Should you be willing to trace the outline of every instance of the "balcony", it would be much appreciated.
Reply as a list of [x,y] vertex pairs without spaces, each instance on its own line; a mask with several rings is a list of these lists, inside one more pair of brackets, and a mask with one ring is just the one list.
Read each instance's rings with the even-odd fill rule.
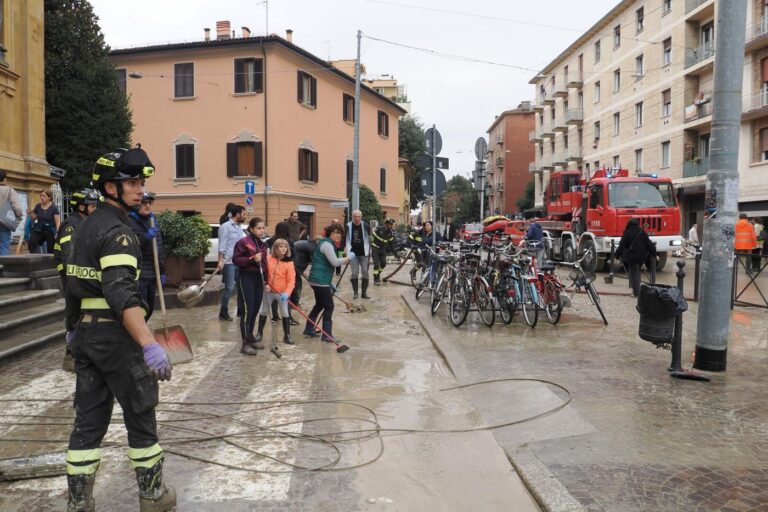
[[688,178],[706,175],[709,169],[709,157],[700,158],[698,157],[693,160],[685,161],[683,165],[683,178]]
[[684,115],[684,123],[687,124],[706,118],[712,115],[712,101],[708,101],[704,103],[693,104],[685,106]]
[[568,109],[565,115],[565,119],[566,125],[579,125],[579,126],[583,124],[584,116],[584,109]]
[[568,132],[568,128],[565,122],[564,117],[558,117],[554,122],[553,132],[559,132],[566,133]]
[[555,97],[567,98],[569,94],[567,86],[564,84],[557,84],[554,94]]
[[495,187],[496,191],[503,192],[504,188],[504,186],[503,182],[500,182],[495,185]]
[[565,156],[562,152],[560,153],[556,153],[553,157],[553,166],[564,167],[568,166],[567,165],[567,161]]
[[699,7],[701,5],[705,3],[710,0],[686,0],[685,9],[685,13],[687,14]]
[[554,133],[550,125],[548,123],[543,126],[540,127],[539,132],[539,137],[544,138],[552,138],[554,137]]
[[537,173],[541,172],[541,169],[537,166],[535,162],[531,162],[530,164],[529,162],[528,169],[529,173]]
[[539,102],[536,102],[532,107],[534,112],[538,113],[542,113],[544,108],[544,107],[543,103]]
[[747,120],[768,115],[768,88],[748,96],[743,97],[742,104],[742,120]]
[[504,166],[504,158],[502,157],[497,157],[495,164],[496,164],[496,167],[501,168],[505,167]]
[[582,151],[581,147],[570,147],[566,149],[566,160],[569,162],[574,162],[581,163],[583,160]]
[[686,0],[686,11],[685,15],[686,21],[698,21],[700,22],[713,17],[715,9],[715,0]]
[[555,100],[554,93],[552,86],[546,87],[540,86],[539,90],[538,99],[538,103],[545,105],[550,105],[550,106],[555,104]]
[[713,58],[715,54],[715,47],[713,43],[710,43],[693,49],[686,49],[685,62],[685,69],[695,66]]
[[745,51],[748,52],[754,51],[768,44],[768,18],[762,17],[759,21],[747,27],[746,36]]
[[583,79],[583,72],[578,72],[576,73],[569,73],[566,78],[567,82],[567,88],[582,88],[584,80]]
[[534,131],[530,131],[528,137],[529,142],[535,143],[539,143],[543,141],[543,138]]
[[503,136],[496,137],[495,144],[499,145],[503,145],[504,144],[504,140]]
[[541,171],[548,170],[552,170],[554,169],[551,158],[542,157],[541,161],[540,168]]

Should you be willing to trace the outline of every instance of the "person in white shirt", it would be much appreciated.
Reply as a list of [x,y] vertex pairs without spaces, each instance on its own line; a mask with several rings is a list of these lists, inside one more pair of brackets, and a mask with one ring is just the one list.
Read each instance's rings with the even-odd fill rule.
[[688,241],[692,244],[698,247],[699,245],[699,241],[697,228],[697,224],[695,222],[690,229],[688,233]]
[[[219,242],[218,248],[219,254],[217,268],[222,272],[222,280],[224,287],[221,297],[221,303],[219,317],[220,320],[229,321],[233,320],[228,313],[228,303],[238,278],[238,267],[232,263],[232,257],[235,245],[245,234],[242,224],[245,220],[245,208],[241,205],[236,205],[231,210],[231,217],[229,221],[219,226],[218,238]],[[238,308],[237,315],[242,316],[241,306],[240,308],[241,301],[238,293]]]

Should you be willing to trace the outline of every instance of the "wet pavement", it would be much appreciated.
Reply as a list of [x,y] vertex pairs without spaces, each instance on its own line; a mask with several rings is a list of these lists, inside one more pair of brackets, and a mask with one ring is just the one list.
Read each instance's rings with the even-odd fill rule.
[[[564,409],[544,417],[494,431],[494,436],[507,453],[523,479],[546,510],[631,511],[768,511],[768,406],[765,399],[768,368],[768,310],[736,307],[732,315],[727,372],[710,374],[712,383],[677,380],[669,377],[670,354],[637,337],[639,316],[624,279],[607,286],[598,274],[598,286],[609,323],[606,328],[585,295],[575,295],[571,309],[566,309],[559,325],[551,326],[542,317],[534,330],[523,325],[518,314],[509,327],[498,322],[491,329],[481,323],[476,313],[470,313],[468,323],[457,329],[448,322],[445,306],[434,317],[430,315],[427,296],[416,302],[413,291],[403,288],[403,296],[450,364],[459,381],[525,377],[552,381],[568,389],[572,400]],[[472,399],[485,422],[492,423],[512,411],[521,417],[534,415],[567,400],[567,394],[550,384],[532,382],[513,386],[508,393],[471,391]],[[695,346],[697,303],[689,302],[689,311],[684,315],[683,362],[686,368]],[[657,282],[675,283],[670,263]],[[690,278],[686,295],[693,291]]]
[[[482,428],[490,423],[475,401],[486,394],[503,403],[526,402],[524,388],[505,383],[480,385],[467,389],[441,391],[470,381],[457,379],[401,297],[404,288],[393,285],[373,288],[364,313],[346,313],[342,303],[337,303],[334,331],[352,349],[339,355],[331,344],[301,337],[295,327],[296,347],[279,344],[282,360],[263,350],[256,358],[240,355],[236,322],[219,322],[216,307],[170,310],[169,324],[181,324],[194,345],[195,361],[175,367],[172,382],[162,384],[158,415],[161,444],[167,451],[166,481],[176,486],[180,510],[206,511],[271,510],[305,511],[539,510],[492,431]],[[64,450],[72,422],[73,375],[60,370],[61,347],[52,346],[0,361],[0,458],[19,457]],[[136,484],[125,453],[126,439],[120,408],[116,406],[95,488],[98,510],[124,511],[137,509]],[[0,511],[65,510],[66,497],[65,477],[0,483]],[[492,421],[502,423],[517,418],[513,411],[500,411]],[[265,341],[271,341],[268,323]]]

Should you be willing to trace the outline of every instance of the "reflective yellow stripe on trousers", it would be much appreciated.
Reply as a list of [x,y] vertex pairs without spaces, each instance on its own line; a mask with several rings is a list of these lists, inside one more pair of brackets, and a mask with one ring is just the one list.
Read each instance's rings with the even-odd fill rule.
[[146,468],[151,468],[162,459],[163,451],[159,444],[157,443],[147,448],[128,448],[128,454],[133,468],[141,467]]
[[101,450],[97,448],[88,450],[68,450],[66,457],[66,469],[68,475],[93,475],[98,469],[101,457]]

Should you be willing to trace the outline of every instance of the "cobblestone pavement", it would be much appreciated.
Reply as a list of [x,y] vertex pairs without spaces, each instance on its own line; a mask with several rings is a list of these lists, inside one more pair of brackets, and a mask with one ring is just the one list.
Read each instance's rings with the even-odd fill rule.
[[[481,324],[476,313],[471,313],[467,324],[457,329],[449,323],[444,307],[434,317],[430,315],[427,296],[416,302],[413,291],[403,287],[403,295],[461,380],[531,377],[553,381],[569,389],[573,402],[558,412],[531,422],[495,431],[495,435],[523,477],[549,510],[630,511],[768,511],[768,403],[765,399],[768,368],[768,311],[751,308],[737,308],[732,315],[727,372],[711,374],[712,383],[675,380],[667,374],[671,354],[637,338],[638,320],[634,299],[622,295],[627,285],[624,280],[613,285],[598,284],[601,290],[619,293],[601,297],[610,324],[606,328],[584,294],[574,297],[572,308],[566,309],[560,324],[552,327],[541,317],[535,330],[522,325],[518,314],[510,327],[497,322],[491,329]],[[494,396],[472,396],[485,421],[494,421],[504,409],[530,415],[564,401],[564,393],[543,383],[519,391],[519,396],[506,396],[506,409]],[[684,316],[683,363],[687,368],[695,343],[697,305],[689,302],[690,310]],[[669,266],[659,277],[659,282],[675,282]]]
[[[481,427],[483,423],[467,392],[439,392],[458,383],[400,296],[400,287],[373,287],[373,300],[365,302],[366,313],[345,313],[343,304],[337,303],[334,331],[352,349],[339,355],[332,345],[301,337],[295,327],[296,347],[280,344],[281,360],[264,351],[254,358],[240,355],[236,323],[217,321],[217,307],[170,311],[169,324],[182,324],[194,347],[195,361],[175,367],[172,382],[162,384],[159,411],[161,445],[167,450],[166,480],[177,487],[180,511],[234,511],[244,510],[329,511],[513,510],[526,512],[539,510],[490,431],[443,434],[407,434],[384,430],[378,438],[375,427],[438,430]],[[52,346],[0,362],[0,459],[64,450],[72,423],[73,376],[59,369],[62,347]],[[94,492],[100,510],[120,511],[137,510],[136,484],[125,454],[125,435],[118,406],[104,444],[119,445],[105,449]],[[0,511],[64,510],[66,499],[64,476],[0,484]],[[330,465],[331,471],[293,471],[292,466],[315,467]],[[330,432],[350,432],[325,437],[334,443],[320,442],[314,437]],[[229,435],[225,442],[210,435]],[[189,438],[206,438],[190,443]]]

